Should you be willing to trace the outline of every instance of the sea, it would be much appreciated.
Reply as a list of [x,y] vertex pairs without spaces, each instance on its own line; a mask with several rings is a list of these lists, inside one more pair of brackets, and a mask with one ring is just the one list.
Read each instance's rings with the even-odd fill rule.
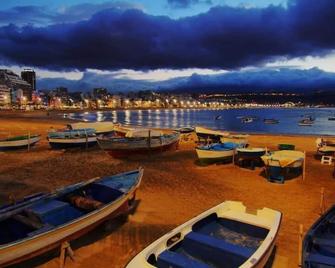
[[[335,108],[247,108],[245,109],[161,109],[139,110],[124,110],[102,111],[82,112],[68,113],[63,115],[64,117],[80,121],[93,122],[97,121],[100,122],[106,121],[117,122],[127,125],[134,125],[146,127],[161,128],[168,128],[193,127],[197,125],[215,129],[241,133],[258,133],[281,134],[304,135],[335,135],[335,121],[328,120],[329,117],[335,116]],[[311,126],[299,126],[299,121],[308,116],[314,117],[315,121]],[[274,119],[279,120],[279,124],[265,124],[263,119]],[[241,122],[243,117],[249,117],[253,118],[252,122],[248,123]]]

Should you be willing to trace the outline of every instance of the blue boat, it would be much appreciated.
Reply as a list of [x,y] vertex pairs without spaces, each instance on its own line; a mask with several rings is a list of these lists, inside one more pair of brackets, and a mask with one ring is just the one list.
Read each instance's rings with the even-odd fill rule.
[[18,201],[13,205],[7,205],[0,208],[0,267],[17,263],[58,247],[65,241],[70,241],[79,237],[92,229],[104,221],[118,216],[126,214],[134,207],[136,191],[140,184],[143,173],[143,168],[137,170],[101,178],[96,178],[59,189],[52,193],[41,193],[27,197]]
[[87,128],[83,129],[69,130],[67,129],[65,130],[49,132],[47,138],[49,142],[49,145],[54,149],[63,149],[70,148],[79,147],[83,148],[93,146],[97,144],[96,133],[95,129],[90,128]]
[[303,241],[302,264],[303,268],[328,268],[335,267],[335,204],[323,215],[315,222],[306,234]]
[[260,209],[254,214],[247,212],[246,208],[241,202],[231,201],[225,201],[217,206],[208,210],[187,222],[179,226],[154,242],[142,251],[130,261],[126,268],[223,268],[257,268],[263,268],[267,263],[274,247],[278,233],[281,221],[281,213],[277,211],[267,208]]

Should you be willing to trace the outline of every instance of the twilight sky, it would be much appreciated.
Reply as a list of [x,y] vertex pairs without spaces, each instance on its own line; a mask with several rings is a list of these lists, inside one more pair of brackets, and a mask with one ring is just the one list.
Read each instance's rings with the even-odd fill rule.
[[[167,88],[192,87],[233,87],[240,85],[247,88],[254,87],[271,87],[297,89],[314,88],[335,89],[335,0],[329,0],[157,0],[117,1],[60,0],[56,1],[36,0],[8,0],[0,5],[0,68],[10,68],[18,72],[23,67],[32,67],[37,70],[39,79],[39,88],[66,85],[73,89],[86,89],[97,86],[105,86],[112,89],[125,90]],[[271,74],[267,79],[268,84],[264,85],[264,73]]]

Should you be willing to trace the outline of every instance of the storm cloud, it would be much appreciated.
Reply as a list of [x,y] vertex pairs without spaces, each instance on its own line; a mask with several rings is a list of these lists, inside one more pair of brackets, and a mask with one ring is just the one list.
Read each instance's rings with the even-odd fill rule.
[[175,20],[165,16],[157,16],[149,15],[139,10],[130,10],[108,9],[95,13],[90,19],[71,23],[59,23],[43,27],[38,27],[30,25],[22,27],[12,24],[0,27],[0,63],[5,64],[14,64],[40,67],[55,70],[69,70],[74,69],[83,70],[90,68],[105,70],[113,70],[122,68],[143,70],[147,69],[168,68],[176,69],[181,68],[207,68],[232,70],[246,66],[256,66],[268,62],[283,58],[303,57],[309,55],[324,55],[331,52],[335,47],[335,0],[292,0],[287,3],[286,7],[280,6],[271,6],[264,8],[251,8],[220,6],[211,8],[208,12],[194,16],[182,18]]

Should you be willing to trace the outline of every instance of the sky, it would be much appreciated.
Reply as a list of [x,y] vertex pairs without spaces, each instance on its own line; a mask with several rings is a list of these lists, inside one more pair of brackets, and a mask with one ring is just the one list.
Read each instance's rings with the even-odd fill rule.
[[[53,87],[58,83],[67,85],[75,89],[103,86],[125,90],[136,90],[139,85],[147,89],[184,87],[187,79],[189,86],[198,87],[243,85],[264,86],[250,81],[261,81],[262,73],[272,73],[272,81],[267,85],[290,88],[308,88],[307,83],[311,83],[316,87],[335,88],[332,78],[335,74],[335,0],[156,0],[113,0],[60,0],[56,1],[38,0],[7,0],[0,5],[0,68],[9,68],[19,73],[23,67],[33,67],[37,72],[40,87]],[[320,75],[330,83],[317,82]],[[284,73],[288,83],[279,83]],[[229,84],[223,82],[229,77]],[[306,86],[300,83],[305,80]]]

